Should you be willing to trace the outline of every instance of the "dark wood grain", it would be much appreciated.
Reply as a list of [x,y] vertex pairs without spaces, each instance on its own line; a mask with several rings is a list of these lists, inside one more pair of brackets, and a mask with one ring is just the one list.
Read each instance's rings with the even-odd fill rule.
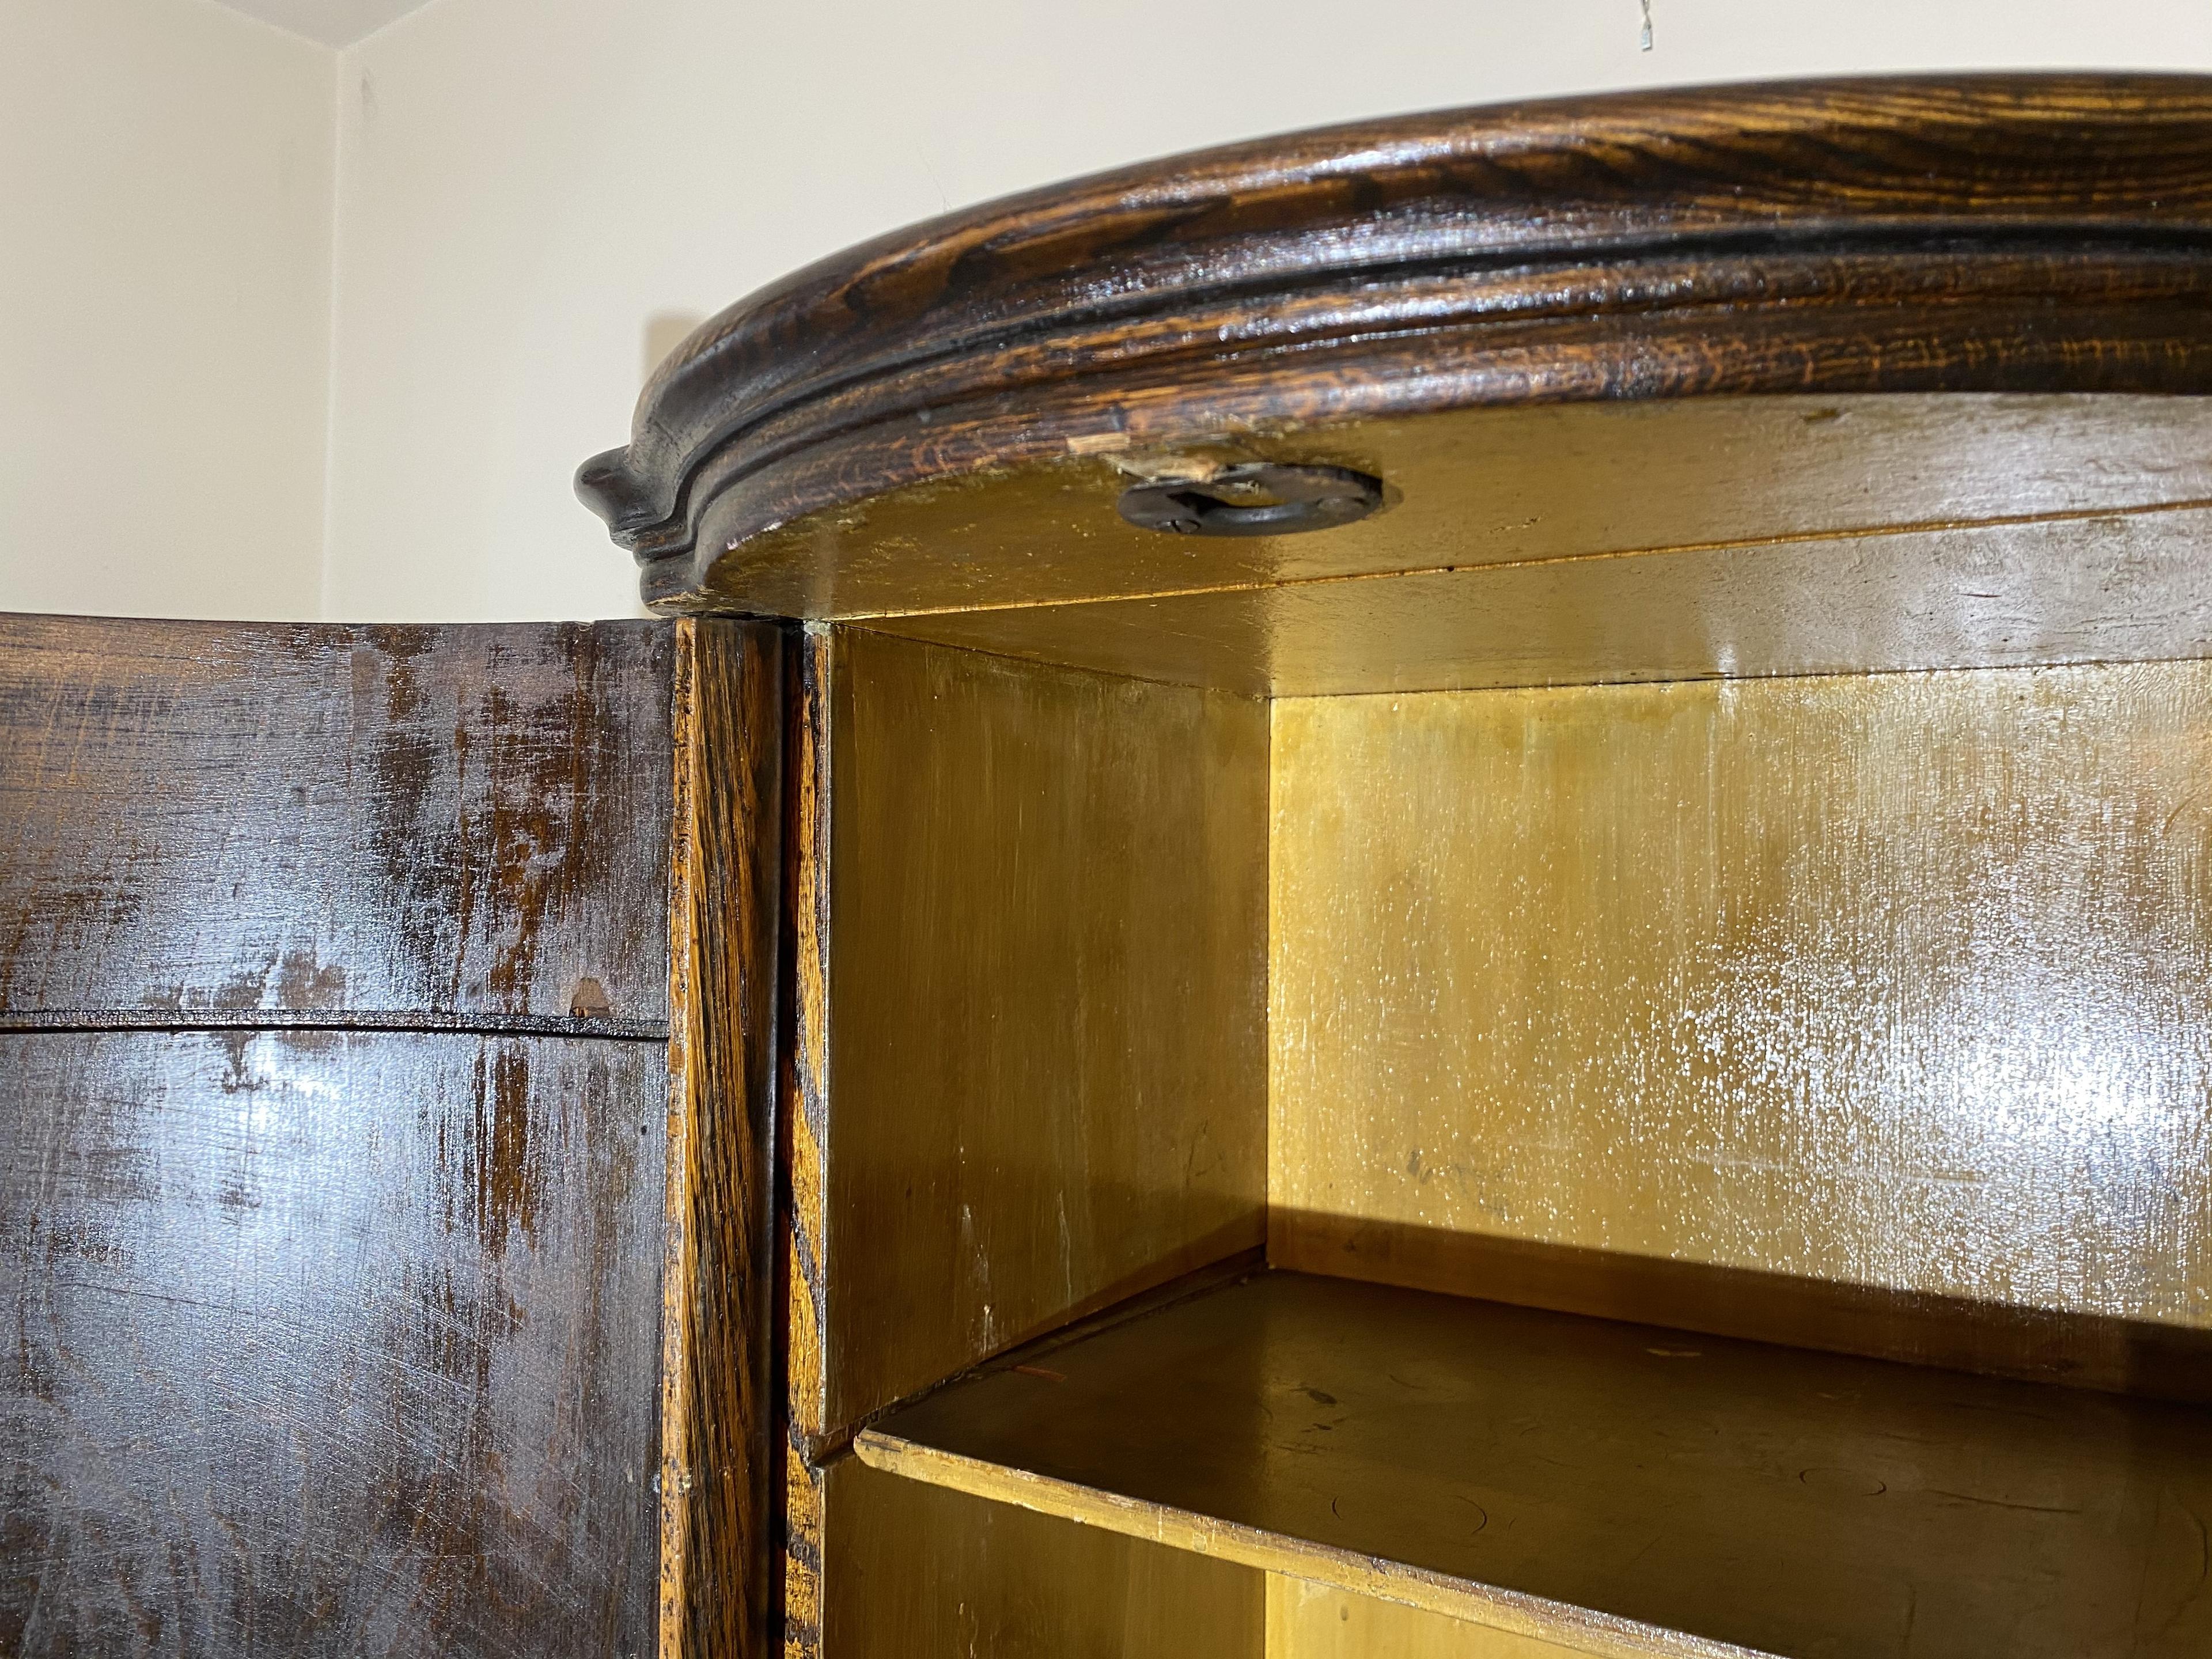
[[659,1044],[443,1034],[226,1031],[0,1036],[0,1296],[9,1311],[0,1407],[0,1653],[197,1655],[641,1656],[653,1651],[664,1061]]
[[[681,1110],[669,1110],[672,626],[647,623],[416,628],[273,626],[9,617],[0,621],[0,1282],[12,1333],[0,1414],[8,1489],[0,1529],[0,1654],[629,1656],[660,1647],[654,1590],[664,1529],[662,1352],[668,1184],[705,1138],[688,1069]],[[690,1249],[695,1186],[680,1184],[678,1242]],[[675,907],[690,922],[708,887],[691,882]],[[767,1012],[739,998],[732,1021]]]
[[82,1011],[178,1024],[247,1016],[341,1025],[377,1017],[495,1016],[528,1029],[653,1036],[665,1032],[670,629],[647,623],[434,628],[266,625],[0,617],[0,1019]]
[[676,674],[670,1117],[667,1252],[663,1290],[661,1659],[763,1659],[778,1634],[781,1540],[775,1533],[781,1466],[780,1390],[772,1377],[780,1242],[774,1218],[783,672],[781,635],[767,626],[710,619],[679,623]]
[[647,598],[678,607],[729,603],[747,541],[774,526],[918,482],[1085,454],[1480,404],[1793,392],[2203,392],[2212,376],[2212,83],[2202,78],[2071,75],[1844,81],[1638,93],[1401,118],[1261,141],[1124,169],[958,212],[823,261],[731,307],[693,335],[641,398],[631,445],[586,464],[578,488],[644,562]]
[[1936,1653],[1951,1659],[2181,1659],[2212,1644],[2202,1519],[2212,1504],[2212,1424],[2202,1411],[1276,1272],[1186,1300],[951,1386],[860,1436],[858,1454],[874,1466],[1123,1532],[1458,1614],[1597,1655],[1762,1653],[1864,1659]]

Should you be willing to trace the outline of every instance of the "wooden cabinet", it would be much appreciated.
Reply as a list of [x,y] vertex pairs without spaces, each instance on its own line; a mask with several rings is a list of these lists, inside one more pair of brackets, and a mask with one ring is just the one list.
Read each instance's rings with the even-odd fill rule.
[[1792,1659],[2184,1659],[2212,1641],[2212,82],[2081,76],[1853,82],[1644,94],[1376,122],[1178,158],[963,211],[814,265],[710,321],[647,386],[631,442],[579,475],[670,621],[574,629],[270,629],[19,621],[0,637],[7,1166],[0,1240],[15,1314],[0,1650],[1198,1658],[1775,1655]]
[[814,266],[709,322],[647,388],[631,443],[579,477],[666,609],[798,618],[789,825],[792,984],[781,1128],[783,1642],[790,1655],[1784,1654],[1796,1659],[2195,1655],[2212,1650],[2203,1528],[2212,1511],[2212,85],[2197,80],[2067,77],[1846,82],[1637,94],[1387,121],[1186,156],[956,214]]

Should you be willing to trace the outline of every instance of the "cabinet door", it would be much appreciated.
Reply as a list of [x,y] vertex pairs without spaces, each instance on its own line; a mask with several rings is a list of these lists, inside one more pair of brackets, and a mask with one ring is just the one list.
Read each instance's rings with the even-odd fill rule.
[[[694,1470],[704,1413],[750,1425],[750,1324],[763,1307],[740,1204],[697,1226],[702,1166],[740,1190],[759,1179],[773,961],[775,636],[733,625],[291,626],[0,617],[0,1290],[9,1316],[0,1393],[0,1653],[639,1655],[686,1647],[699,1598],[738,1635],[753,1579],[739,1558],[759,1521],[749,1456]],[[702,836],[696,780],[731,760],[744,783]],[[710,1486],[735,1524],[690,1524]],[[696,857],[707,846],[736,864],[708,878]],[[708,1064],[726,1074],[706,1112]]]

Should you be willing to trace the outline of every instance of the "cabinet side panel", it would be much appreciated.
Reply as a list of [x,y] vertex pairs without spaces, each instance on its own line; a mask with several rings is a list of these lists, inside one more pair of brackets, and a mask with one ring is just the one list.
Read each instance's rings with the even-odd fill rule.
[[[2212,1314],[2212,663],[1291,700],[1273,706],[1272,1259],[1283,1265],[2123,1387],[2150,1346],[2186,1351]],[[1944,1336],[1946,1312],[1984,1306],[2054,1315],[2002,1331]],[[1817,1287],[1765,1329],[1740,1322],[1792,1288]],[[1720,1296],[1685,1289],[1684,1272],[1724,1273]]]
[[826,1189],[827,1432],[1055,1324],[1261,1242],[1265,1178],[1267,724],[1265,705],[1229,694],[1133,682],[842,629],[834,639]]
[[0,1036],[0,1285],[9,1329],[0,1421],[0,1653],[253,1656],[465,1653],[482,1656],[647,1655],[653,1644],[663,1052],[659,1043],[403,1032],[64,1033]]
[[445,627],[267,625],[0,617],[0,1024],[89,1010],[152,1024],[501,1018],[531,1027],[659,1035],[666,1020],[671,626],[651,623]]

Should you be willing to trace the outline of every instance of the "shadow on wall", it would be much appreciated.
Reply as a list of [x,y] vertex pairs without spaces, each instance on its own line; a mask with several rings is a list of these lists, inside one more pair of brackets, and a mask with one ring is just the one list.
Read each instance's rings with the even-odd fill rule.
[[689,310],[656,311],[647,317],[643,328],[641,351],[641,383],[649,382],[655,370],[684,338],[705,320],[704,313]]

